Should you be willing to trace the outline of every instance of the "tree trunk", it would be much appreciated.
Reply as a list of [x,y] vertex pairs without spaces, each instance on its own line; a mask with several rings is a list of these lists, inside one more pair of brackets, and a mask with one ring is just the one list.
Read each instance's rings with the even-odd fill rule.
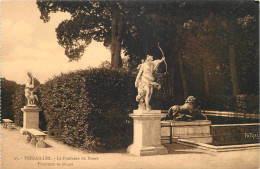
[[[202,64],[203,68],[204,82],[205,92],[208,97],[210,95],[209,86],[208,75],[207,70],[207,66],[208,62],[207,64],[207,58],[205,57],[208,57],[204,55],[202,56],[203,58],[203,66]],[[210,53],[205,53],[208,54]]]
[[188,91],[187,84],[184,71],[183,66],[183,64],[180,53],[179,51],[179,64],[182,81],[183,87],[184,100],[185,99],[188,97]]
[[111,66],[114,68],[119,68],[122,66],[121,51],[122,34],[123,22],[122,17],[120,13],[120,10],[117,4],[115,4],[111,9],[111,15],[112,19],[111,28]]
[[209,92],[209,85],[207,71],[205,64],[203,67],[204,74],[204,78],[205,92],[208,97],[210,93]]
[[[175,77],[174,72],[175,74],[174,67],[174,63],[173,59],[168,59],[168,63],[166,64],[171,65],[168,68],[169,75],[165,78],[168,79],[168,83],[166,84],[168,84],[169,94],[171,97],[172,98],[171,103],[175,102],[174,101],[174,98],[176,94],[175,93],[175,89],[176,87],[174,81],[175,83]],[[171,55],[169,55],[168,58],[173,58],[173,56]],[[172,48],[171,49],[169,53],[173,53]]]
[[235,96],[239,94],[238,78],[237,75],[236,66],[236,62],[235,53],[234,49],[232,45],[229,45],[229,52],[230,66],[231,78],[233,89],[233,96]]
[[141,55],[142,58],[146,59],[147,55],[148,48],[147,33],[147,29],[146,31],[147,26],[146,19],[143,15],[142,17],[142,21],[141,26],[143,28],[142,31],[142,40],[141,38],[142,50],[143,48]]

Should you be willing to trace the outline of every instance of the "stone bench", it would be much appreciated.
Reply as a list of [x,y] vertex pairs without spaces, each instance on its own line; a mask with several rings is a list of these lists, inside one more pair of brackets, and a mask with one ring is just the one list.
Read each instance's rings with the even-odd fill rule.
[[3,128],[6,128],[11,129],[12,127],[12,125],[13,121],[9,119],[2,119],[3,121]]
[[46,134],[38,130],[34,129],[26,129],[27,137],[27,142],[38,148],[45,148],[46,146],[45,142],[44,142]]

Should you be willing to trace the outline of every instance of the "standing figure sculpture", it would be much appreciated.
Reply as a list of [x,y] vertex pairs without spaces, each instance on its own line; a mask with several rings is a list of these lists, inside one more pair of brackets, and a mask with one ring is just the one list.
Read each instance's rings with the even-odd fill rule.
[[26,74],[28,75],[28,79],[25,87],[25,96],[27,100],[27,106],[34,106],[35,104],[35,100],[39,101],[38,100],[38,99],[37,95],[35,95],[33,94],[35,86],[34,85],[34,79],[31,73],[29,72]]
[[147,55],[147,59],[141,64],[140,69],[137,75],[135,83],[135,87],[138,88],[138,94],[136,97],[136,101],[139,102],[138,109],[147,110],[151,110],[150,104],[150,100],[153,93],[153,88],[157,88],[159,89],[161,88],[160,84],[156,83],[153,74],[157,69],[160,63],[161,63],[166,60],[164,56],[161,60],[153,60],[153,56]]

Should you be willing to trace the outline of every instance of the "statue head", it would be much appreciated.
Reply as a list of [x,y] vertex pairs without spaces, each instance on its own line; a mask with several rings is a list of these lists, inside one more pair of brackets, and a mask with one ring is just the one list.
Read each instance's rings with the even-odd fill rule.
[[32,75],[29,71],[27,74],[28,76],[28,83],[31,84],[32,82]]
[[196,99],[194,96],[189,96],[185,102],[185,103],[189,103],[194,104]]
[[28,77],[32,78],[30,77],[32,77],[32,73],[31,72],[27,72]]
[[149,55],[147,55],[146,61],[153,61],[153,56]]

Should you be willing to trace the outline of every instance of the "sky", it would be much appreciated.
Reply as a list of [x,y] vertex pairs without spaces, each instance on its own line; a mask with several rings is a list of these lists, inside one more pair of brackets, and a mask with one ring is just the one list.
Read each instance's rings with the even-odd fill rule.
[[1,1],[1,77],[14,81],[20,84],[25,84],[26,80],[27,72],[31,72],[35,78],[36,78],[42,83],[56,75],[58,75],[62,72],[64,73],[80,69],[85,69],[89,67],[97,67],[104,61],[110,61],[111,54],[109,50],[103,46],[103,43],[94,41],[87,47],[83,56],[77,63],[77,61],[69,62],[69,58],[63,53],[65,52],[64,48],[59,45],[57,41],[55,29],[59,24],[62,21],[70,18],[70,14],[61,12],[52,14],[50,16],[51,18],[49,22],[45,23],[40,19],[40,13],[34,0],[20,1]]

